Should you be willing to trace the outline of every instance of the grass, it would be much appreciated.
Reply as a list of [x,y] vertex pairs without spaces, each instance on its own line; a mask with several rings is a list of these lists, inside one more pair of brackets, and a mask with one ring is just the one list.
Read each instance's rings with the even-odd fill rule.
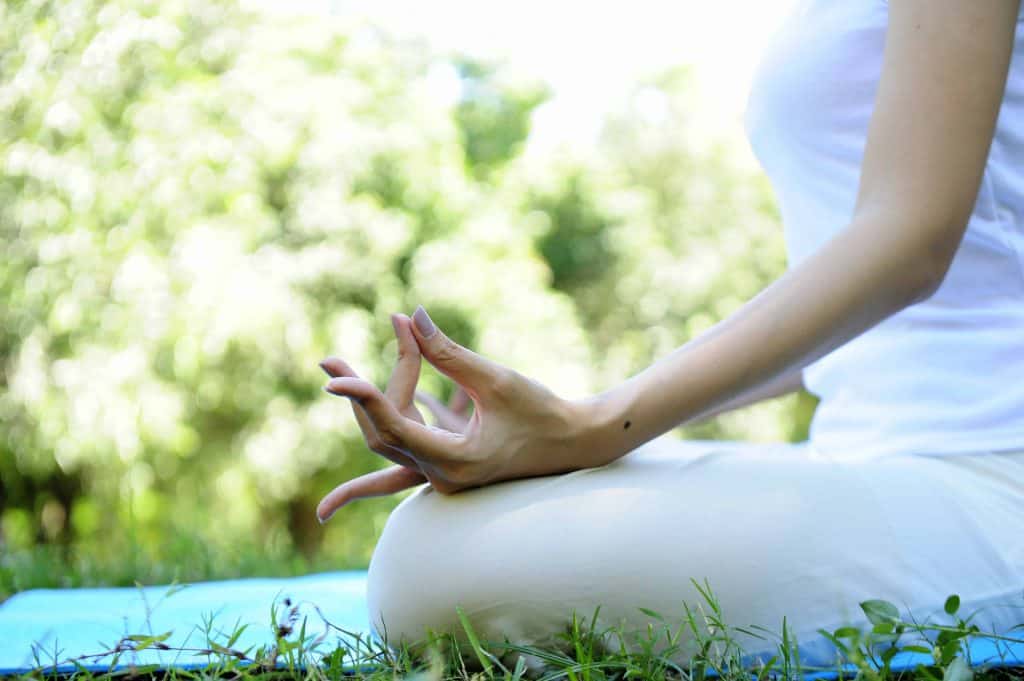
[[176,582],[194,582],[247,577],[285,577],[357,567],[340,564],[329,557],[308,560],[300,555],[272,556],[257,546],[239,546],[231,550],[206,550],[203,542],[182,540],[164,547],[159,556],[141,549],[111,540],[107,545],[68,546],[43,544],[21,549],[12,549],[0,543],[0,603],[19,591],[40,588],[66,588],[96,586],[132,586],[140,582],[148,584],[168,584]]
[[[458,612],[462,630],[453,634],[430,635],[415,645],[392,646],[331,624],[314,605],[315,617],[303,616],[299,606],[286,599],[270,610],[268,644],[241,649],[239,642],[247,626],[221,627],[209,617],[197,626],[196,643],[177,647],[169,644],[171,632],[130,634],[92,654],[70,659],[42,650],[35,650],[35,670],[9,679],[104,681],[147,679],[200,681],[208,679],[330,681],[349,679],[356,681],[477,681],[535,679],[546,681],[625,681],[629,679],[703,681],[716,677],[724,681],[796,681],[813,672],[831,672],[839,678],[860,681],[1024,681],[1024,669],[994,667],[970,669],[968,642],[985,637],[999,644],[1024,643],[1024,639],[983,632],[960,612],[959,598],[952,596],[946,602],[947,623],[921,623],[902,620],[896,607],[882,600],[862,603],[870,628],[848,628],[819,632],[836,646],[836,663],[815,669],[801,662],[799,646],[783,622],[778,633],[744,630],[727,625],[710,586],[696,583],[704,602],[685,608],[683,616],[673,620],[651,610],[642,610],[653,622],[643,632],[597,627],[599,611],[586,618],[574,616],[556,644],[542,648],[480,639],[466,614]],[[139,664],[140,653],[153,650],[165,651],[179,660],[197,660],[195,669],[161,668]],[[739,634],[762,638],[775,654],[753,661],[737,642]],[[905,655],[917,655],[921,661],[910,671],[895,671],[894,666]]]

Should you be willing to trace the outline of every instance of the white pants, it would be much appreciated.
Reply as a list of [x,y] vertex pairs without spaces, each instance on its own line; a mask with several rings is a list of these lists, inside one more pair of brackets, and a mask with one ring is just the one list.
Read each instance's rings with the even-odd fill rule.
[[[551,646],[575,613],[588,621],[600,604],[599,628],[614,624],[637,630],[652,620],[637,608],[647,608],[679,622],[684,602],[694,607],[704,602],[691,581],[708,582],[729,625],[781,632],[783,616],[813,664],[829,664],[818,629],[864,623],[860,601],[885,598],[919,621],[940,613],[947,595],[959,594],[964,614],[982,609],[973,621],[986,630],[1004,631],[1024,621],[1024,453],[983,453],[942,457],[902,456],[863,461],[832,460],[804,446],[680,441],[663,436],[609,465],[556,476],[508,482],[444,497],[426,486],[403,501],[391,515],[370,563],[368,589],[371,624],[388,642],[423,640],[426,630],[460,632],[455,606],[461,607],[482,639]],[[749,654],[774,648],[773,642],[743,640]]]

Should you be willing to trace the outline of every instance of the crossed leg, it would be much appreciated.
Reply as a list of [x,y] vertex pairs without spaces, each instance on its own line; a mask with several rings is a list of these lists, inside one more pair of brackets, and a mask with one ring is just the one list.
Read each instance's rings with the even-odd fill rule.
[[[830,664],[831,652],[817,630],[864,622],[859,603],[874,598],[888,599],[921,620],[939,612],[947,595],[960,593],[966,608],[990,606],[991,626],[1004,629],[1024,621],[1024,612],[994,606],[1024,604],[1024,540],[1016,530],[1002,529],[1024,513],[1024,456],[977,455],[958,457],[895,457],[862,462],[825,459],[804,446],[678,441],[664,436],[607,466],[563,475],[507,482],[446,497],[424,487],[403,501],[389,519],[370,564],[368,597],[372,624],[389,642],[422,640],[427,630],[461,632],[455,606],[461,607],[482,639],[551,646],[570,624],[573,612],[587,621],[600,605],[598,625],[640,630],[651,620],[640,608],[654,610],[675,621],[705,600],[694,584],[708,584],[728,625],[781,632],[784,617],[811,664]],[[750,654],[773,648],[771,641],[741,640]]]

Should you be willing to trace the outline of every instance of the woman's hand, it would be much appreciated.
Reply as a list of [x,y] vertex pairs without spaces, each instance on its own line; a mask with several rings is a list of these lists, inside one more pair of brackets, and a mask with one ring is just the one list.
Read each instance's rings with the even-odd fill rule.
[[[378,435],[372,422],[358,400],[351,400],[353,413],[370,449],[398,464],[389,468],[372,472],[350,480],[336,487],[318,504],[317,515],[321,522],[325,521],[339,508],[354,499],[391,494],[427,482],[418,464],[404,453],[385,444]],[[403,417],[420,424],[425,424],[422,415],[413,402],[413,398],[427,395],[415,391],[420,374],[421,360],[419,349],[410,329],[410,319],[403,315],[392,315],[391,319],[398,344],[398,358],[384,394],[386,398]],[[331,357],[320,362],[321,367],[331,378],[344,377],[359,379],[358,374],[341,358]],[[455,423],[456,413],[449,408],[438,419],[444,418],[451,424]],[[427,405],[435,413],[445,405],[428,395],[436,404]]]
[[[618,457],[591,437],[590,410],[583,404],[563,400],[542,385],[459,346],[438,330],[421,307],[412,318],[397,314],[392,317],[399,343],[399,360],[385,393],[356,375],[341,359],[328,359],[321,365],[333,378],[324,389],[333,394],[349,398],[370,449],[399,465],[345,482],[329,494],[318,506],[318,517],[323,521],[347,502],[357,498],[388,494],[428,481],[440,493],[447,494],[504,480],[559,473],[603,464]],[[432,398],[419,395],[444,428],[427,426],[413,403],[421,356],[458,384],[473,405],[472,415],[464,421],[468,403],[457,397],[447,408]]]

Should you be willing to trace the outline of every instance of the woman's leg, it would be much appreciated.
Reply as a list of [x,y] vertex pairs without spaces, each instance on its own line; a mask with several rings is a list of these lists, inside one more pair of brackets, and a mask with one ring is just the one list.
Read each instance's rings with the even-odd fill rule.
[[[422,640],[426,630],[460,632],[455,607],[460,606],[483,639],[545,645],[567,629],[573,611],[586,620],[600,604],[599,626],[616,625],[639,629],[650,620],[638,608],[654,610],[678,622],[685,602],[693,607],[704,603],[692,581],[709,584],[729,625],[781,631],[783,616],[800,641],[818,638],[815,631],[861,621],[860,601],[883,597],[923,618],[938,610],[948,594],[959,593],[968,607],[995,599],[1022,605],[1024,542],[1015,527],[1024,509],[1024,454],[998,462],[994,455],[949,458],[905,457],[858,462],[828,460],[801,446],[767,446],[730,443],[686,443],[662,437],[610,465],[559,476],[509,482],[445,497],[424,487],[394,510],[372,558],[369,577],[369,602],[372,624],[389,642]],[[748,653],[774,646],[749,639]],[[998,611],[994,626],[1008,626],[1006,611]]]

